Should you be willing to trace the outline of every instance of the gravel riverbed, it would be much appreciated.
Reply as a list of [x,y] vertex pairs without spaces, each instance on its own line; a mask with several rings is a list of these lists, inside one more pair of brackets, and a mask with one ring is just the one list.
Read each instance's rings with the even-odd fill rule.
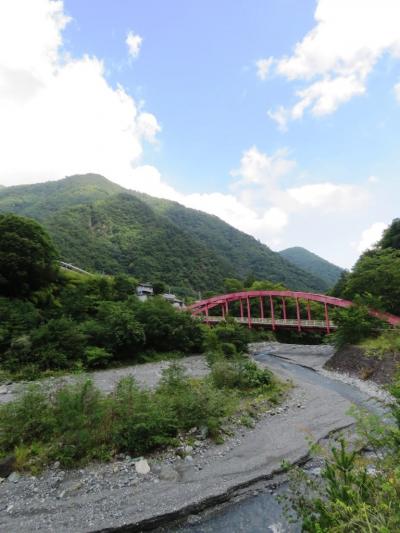
[[[237,427],[233,434],[221,445],[212,444],[200,428],[193,429],[193,445],[189,447],[183,441],[179,456],[174,449],[145,458],[151,470],[142,474],[137,471],[138,459],[124,456],[110,464],[94,464],[82,469],[62,471],[57,464],[39,476],[15,476],[0,483],[0,530],[10,532],[50,531],[65,532],[112,531],[139,531],[201,510],[216,503],[228,500],[235,492],[258,480],[267,479],[280,469],[282,461],[298,462],[307,457],[310,439],[319,440],[332,431],[352,424],[352,419],[346,414],[351,403],[335,392],[291,375],[290,370],[276,367],[275,371],[281,379],[293,380],[294,386],[283,405],[264,414],[254,428]],[[140,369],[121,369],[94,374],[95,380],[106,390],[126,373]],[[207,370],[204,359],[198,356],[184,361],[195,375],[203,375]],[[157,383],[154,375],[161,375],[163,363],[140,366],[141,376],[152,376],[149,385]],[[305,356],[308,349],[316,360],[327,357],[325,346],[321,353],[314,347],[300,347]]]

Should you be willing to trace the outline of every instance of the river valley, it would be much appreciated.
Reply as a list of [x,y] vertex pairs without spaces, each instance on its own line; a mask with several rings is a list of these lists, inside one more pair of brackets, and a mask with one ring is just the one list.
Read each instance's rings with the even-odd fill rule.
[[[127,458],[115,463],[95,465],[65,473],[53,469],[35,478],[24,476],[16,483],[5,482],[0,485],[0,529],[6,531],[56,531],[60,532],[117,531],[141,531],[161,527],[161,531],[174,531],[173,522],[188,517],[187,525],[180,525],[176,531],[197,532],[296,531],[296,525],[291,529],[284,523],[275,493],[286,489],[284,484],[277,488],[284,479],[278,475],[283,460],[302,464],[308,460],[309,440],[319,441],[332,432],[351,425],[354,421],[347,413],[353,403],[380,413],[383,405],[373,399],[374,391],[360,391],[355,380],[353,384],[344,383],[320,372],[324,363],[333,354],[330,346],[302,346],[265,343],[252,346],[251,355],[262,365],[268,366],[280,379],[293,381],[294,387],[282,405],[266,414],[252,429],[240,429],[221,445],[211,445],[194,450],[192,460],[188,461],[175,457],[149,458],[151,472],[145,476],[135,474],[134,462]],[[115,379],[114,373],[101,373],[101,381],[107,389],[108,379]],[[199,373],[205,369],[198,358]],[[215,510],[204,517],[201,513],[211,509]],[[194,359],[191,363],[195,375],[197,371]]]

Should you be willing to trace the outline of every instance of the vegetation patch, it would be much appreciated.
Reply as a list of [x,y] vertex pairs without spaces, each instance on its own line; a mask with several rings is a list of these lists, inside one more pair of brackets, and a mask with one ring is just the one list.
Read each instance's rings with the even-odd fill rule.
[[195,427],[206,428],[206,433],[219,443],[223,438],[223,431],[233,418],[253,423],[261,410],[282,398],[285,389],[267,372],[259,371],[248,362],[244,365],[246,377],[240,377],[239,386],[235,386],[233,381],[225,382],[215,379],[215,374],[203,380],[190,379],[176,362],[164,371],[158,387],[153,390],[141,389],[132,378],[122,379],[110,396],[103,394],[88,380],[72,385],[66,385],[50,393],[43,392],[38,385],[32,387],[18,399],[0,407],[0,456],[15,455],[18,469],[34,472],[40,471],[47,464],[58,460],[66,468],[98,460],[108,460],[120,452],[136,456],[169,445],[179,445],[178,436]]

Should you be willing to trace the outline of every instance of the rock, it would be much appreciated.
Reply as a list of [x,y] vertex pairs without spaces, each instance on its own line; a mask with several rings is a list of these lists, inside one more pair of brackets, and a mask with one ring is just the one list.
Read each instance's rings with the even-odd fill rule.
[[187,455],[185,458],[185,461],[188,462],[193,462],[193,457],[191,455]]
[[161,468],[160,474],[159,472],[159,477],[161,480],[172,481],[176,481],[179,479],[179,475],[177,471],[171,466],[170,465],[166,465]]
[[0,478],[0,485],[3,481],[4,483],[5,478],[1,477]]
[[8,389],[6,385],[0,385],[0,394],[6,394],[8,393]]
[[14,457],[16,456],[8,456],[0,460],[0,477],[5,478],[6,478],[14,471],[16,458]]
[[189,454],[193,451],[193,447],[189,445],[186,445],[184,448],[184,452],[187,454]]
[[56,469],[60,468],[60,461],[56,461],[53,465],[53,468]]
[[208,427],[206,426],[201,426],[199,429],[199,438],[203,440],[207,438],[208,434]]
[[16,472],[12,472],[8,477],[8,481],[12,482],[17,483],[20,478],[20,474]]
[[147,474],[150,472],[150,467],[147,461],[148,460],[142,459],[135,463],[135,469],[138,474],[146,475]]

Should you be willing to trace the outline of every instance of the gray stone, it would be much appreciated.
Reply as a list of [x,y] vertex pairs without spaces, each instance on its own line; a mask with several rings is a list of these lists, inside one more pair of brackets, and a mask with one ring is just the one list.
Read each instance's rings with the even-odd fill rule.
[[8,477],[8,481],[12,482],[17,483],[21,476],[20,475],[18,472],[12,472]]
[[146,475],[147,474],[150,472],[150,467],[146,459],[142,459],[135,463],[135,469],[138,474]]
[[159,472],[159,477],[161,480],[172,481],[176,481],[179,479],[179,475],[177,471],[171,466],[170,465],[166,465],[161,468],[160,474]]
[[0,385],[0,394],[6,394],[8,393],[8,389],[6,385]]

